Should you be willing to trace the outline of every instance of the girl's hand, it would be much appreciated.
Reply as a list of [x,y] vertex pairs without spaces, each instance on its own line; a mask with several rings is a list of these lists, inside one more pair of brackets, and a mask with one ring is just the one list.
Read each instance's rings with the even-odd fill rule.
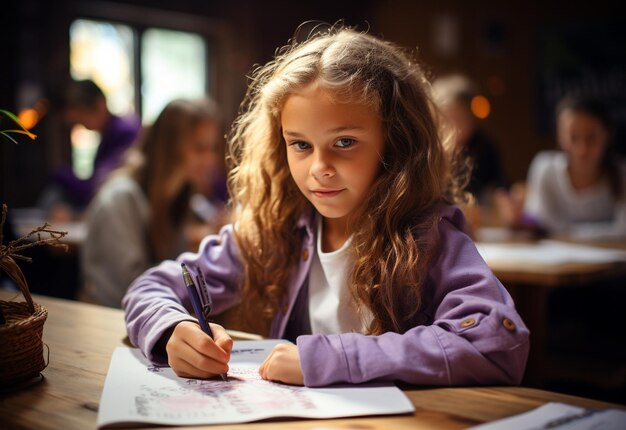
[[166,349],[168,356],[168,363],[178,376],[192,378],[209,378],[228,371],[228,363],[233,343],[232,339],[220,325],[209,323],[215,339],[204,333],[198,324],[190,321],[183,321],[176,326],[166,345]]
[[292,344],[278,344],[273,349],[270,354],[262,364],[259,369],[259,373],[262,378],[268,380],[281,382],[293,385],[303,385],[304,383],[302,370],[300,365],[299,354],[297,346]]

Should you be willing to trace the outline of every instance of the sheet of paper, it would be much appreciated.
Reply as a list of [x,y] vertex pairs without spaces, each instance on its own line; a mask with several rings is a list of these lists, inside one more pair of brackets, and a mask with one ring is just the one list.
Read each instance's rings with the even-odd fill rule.
[[626,426],[626,411],[611,409],[601,411],[589,410],[574,406],[561,403],[550,402],[526,413],[476,426],[467,430],[538,430],[547,429],[570,430],[623,430]]
[[240,423],[276,417],[326,418],[353,416],[409,413],[414,411],[414,407],[407,397],[397,387],[387,384],[349,385],[324,388],[311,388],[291,386],[262,380],[258,374],[258,367],[276,344],[284,341],[265,340],[261,341],[235,341],[232,353],[227,383],[219,379],[201,380],[177,377],[169,367],[153,367],[137,349],[119,347],[114,351],[105,383],[98,413],[98,427],[138,423],[181,425]]
[[480,242],[476,243],[478,251],[488,264],[493,263],[529,263],[535,265],[553,265],[569,263],[608,263],[622,261],[626,261],[626,251],[601,248],[591,246],[574,244],[552,240],[542,240],[536,243],[484,243]]

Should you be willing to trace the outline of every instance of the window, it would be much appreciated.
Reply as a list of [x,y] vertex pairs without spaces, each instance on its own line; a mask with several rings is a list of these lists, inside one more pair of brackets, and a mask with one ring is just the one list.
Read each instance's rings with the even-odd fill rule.
[[[208,71],[207,62],[207,44],[203,37],[195,33],[156,28],[140,28],[112,22],[82,19],[76,19],[70,27],[70,71],[73,79],[91,79],[101,87],[106,96],[108,109],[116,115],[138,114],[144,124],[152,123],[158,114],[168,102],[175,98],[198,98],[207,94]],[[71,132],[73,169],[77,176],[85,178],[92,174],[93,161],[100,138],[97,133],[78,127]]]
[[204,41],[200,36],[191,33],[159,29],[147,29],[142,36],[141,44],[142,114],[142,122],[151,123],[158,115],[164,106],[175,97],[196,98],[205,94],[207,78],[206,60],[207,55]]

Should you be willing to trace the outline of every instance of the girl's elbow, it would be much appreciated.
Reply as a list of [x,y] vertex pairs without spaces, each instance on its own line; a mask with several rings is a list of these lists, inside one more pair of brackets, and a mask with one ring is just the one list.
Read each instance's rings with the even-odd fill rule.
[[528,342],[523,342],[512,347],[497,351],[490,351],[486,353],[475,350],[464,358],[451,366],[451,372],[450,385],[455,386],[474,386],[497,385],[520,385],[524,376],[528,355]]
[[527,341],[510,350],[511,360],[514,364],[509,372],[510,378],[511,378],[510,385],[520,385],[523,379],[526,367],[529,354],[529,342]]
[[529,343],[526,341],[504,351],[493,354],[487,358],[492,366],[492,376],[493,380],[487,383],[497,385],[520,385],[523,379],[528,358],[529,350]]

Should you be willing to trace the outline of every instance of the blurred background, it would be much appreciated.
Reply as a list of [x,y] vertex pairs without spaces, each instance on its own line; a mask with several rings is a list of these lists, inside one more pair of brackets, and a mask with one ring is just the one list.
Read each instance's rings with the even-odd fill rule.
[[[525,180],[531,158],[541,150],[556,148],[554,133],[554,111],[556,102],[566,94],[597,97],[606,102],[616,122],[616,150],[626,155],[626,17],[609,1],[487,1],[319,0],[315,2],[231,0],[227,1],[197,0],[70,1],[19,0],[0,5],[2,52],[0,71],[0,108],[15,112],[27,128],[38,136],[35,142],[20,138],[20,143],[0,142],[0,196],[9,207],[17,210],[35,207],[53,172],[68,163],[78,177],[90,177],[99,137],[82,126],[69,127],[51,102],[60,85],[69,79],[93,79],[105,92],[108,110],[115,115],[135,114],[144,125],[150,124],[169,101],[176,97],[196,98],[207,94],[219,104],[222,130],[227,132],[246,90],[247,75],[255,65],[269,62],[277,48],[286,44],[300,24],[308,20],[332,23],[340,20],[417,52],[418,59],[433,79],[452,73],[463,73],[476,83],[482,97],[473,112],[481,126],[497,145],[503,173],[510,183]],[[581,381],[544,377],[528,381],[533,385],[623,402],[626,370],[623,355],[617,357],[614,372]],[[73,299],[80,283],[77,252],[55,256],[57,264],[27,275],[34,291]],[[602,360],[594,364],[581,364],[573,368],[572,375],[607,366]],[[626,328],[623,318],[611,313],[602,323]],[[550,296],[561,303],[586,302],[585,294],[572,299]],[[611,288],[623,291],[624,277],[610,280]],[[585,350],[564,355],[597,353]],[[548,324],[551,318],[542,318],[540,324]]]
[[[32,206],[44,186],[50,172],[69,159],[77,171],[84,175],[94,148],[85,138],[70,145],[69,132],[45,105],[54,88],[69,77],[95,79],[108,97],[109,109],[115,113],[137,112],[144,123],[153,119],[171,97],[210,94],[222,108],[225,125],[234,118],[246,87],[246,75],[255,64],[263,64],[291,37],[299,24],[310,19],[333,23],[339,19],[418,51],[418,57],[433,77],[458,71],[475,79],[490,103],[490,109],[482,121],[485,129],[498,144],[505,173],[511,181],[524,179],[531,158],[538,150],[555,147],[552,131],[554,102],[571,89],[607,97],[619,117],[621,136],[626,118],[626,19],[607,1],[540,2],[359,0],[303,2],[235,0],[224,2],[194,0],[165,1],[62,1],[25,0],[2,5],[3,58],[0,70],[0,106],[18,113],[39,137],[36,142],[20,145],[0,145],[0,178],[4,200],[12,207]],[[623,154],[626,139],[617,139]]]

